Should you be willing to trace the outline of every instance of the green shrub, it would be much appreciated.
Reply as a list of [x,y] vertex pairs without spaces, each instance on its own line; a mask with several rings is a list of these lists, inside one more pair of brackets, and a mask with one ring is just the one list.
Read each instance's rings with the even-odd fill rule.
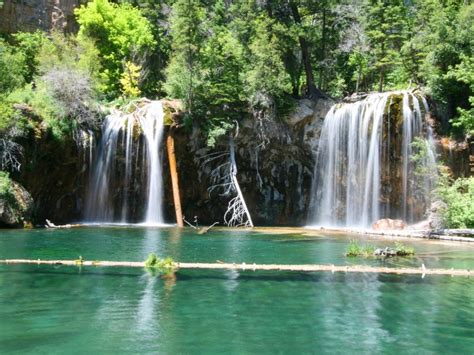
[[23,103],[29,106],[35,115],[41,118],[45,124],[45,128],[50,129],[54,138],[60,140],[72,130],[71,122],[66,122],[66,110],[63,105],[56,100],[49,91],[47,86],[43,82],[39,81],[36,88],[34,90],[31,84],[27,85],[21,89],[15,90],[7,99],[8,102],[13,103]]
[[[11,109],[13,104],[26,104],[40,121],[42,127],[50,131],[55,139],[62,140],[67,136],[79,137],[78,131],[82,128],[86,130],[96,128],[99,122],[97,94],[98,80],[97,51],[91,42],[84,40],[79,43],[74,37],[69,37],[54,31],[48,39],[42,33],[14,35],[19,45],[19,51],[23,51],[34,58],[29,58],[29,75],[35,75],[34,82],[18,88],[5,98],[6,105],[0,108],[0,129],[6,129],[18,124],[21,120],[14,116],[15,111]],[[36,37],[39,44],[32,43]]]
[[26,71],[25,56],[21,53],[15,52],[14,48],[0,38],[0,94],[4,94],[22,86],[25,82],[24,76]]
[[444,203],[444,205],[440,211],[443,222],[447,228],[474,228],[474,177],[464,178],[459,178],[451,182],[451,180],[445,176],[440,179],[440,182],[436,192],[438,196]]
[[12,105],[4,99],[0,98],[0,133],[1,135],[5,135],[9,129],[11,129],[15,122],[15,111]]
[[7,203],[14,205],[16,205],[15,195],[14,194],[12,181],[10,178],[8,173],[3,171],[0,171],[0,199],[1,199],[8,202]]
[[12,186],[11,181],[11,180],[8,173],[3,171],[0,171],[0,196],[2,196],[2,197],[11,193]]
[[24,69],[24,76],[25,82],[29,83],[33,80],[34,76],[38,74],[39,60],[38,56],[40,51],[44,44],[47,40],[46,33],[38,30],[32,33],[26,32],[19,32],[13,35],[14,41],[15,49],[18,54],[23,56],[25,68]]

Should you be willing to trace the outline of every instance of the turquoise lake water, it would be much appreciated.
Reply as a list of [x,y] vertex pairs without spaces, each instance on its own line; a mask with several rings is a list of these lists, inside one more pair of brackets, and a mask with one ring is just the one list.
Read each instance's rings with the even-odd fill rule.
[[[418,353],[447,353],[474,354],[474,280],[468,277],[408,276],[369,274],[180,270],[174,278],[163,279],[140,269],[21,265],[0,265],[0,353],[62,354],[105,353],[219,354],[272,353],[296,354],[305,353]],[[361,264],[396,266],[474,268],[474,246],[466,244],[412,241],[403,243],[415,247],[418,256],[410,258],[377,259],[349,258],[343,256],[351,237],[306,235],[299,233],[276,234],[212,229],[207,235],[198,235],[191,230],[180,231],[174,228],[109,227],[62,230],[0,231],[0,258],[63,259],[110,260],[144,261],[150,252],[185,262],[229,262],[297,264],[307,263],[344,265]],[[389,246],[395,243],[389,240],[370,241],[370,245]]]

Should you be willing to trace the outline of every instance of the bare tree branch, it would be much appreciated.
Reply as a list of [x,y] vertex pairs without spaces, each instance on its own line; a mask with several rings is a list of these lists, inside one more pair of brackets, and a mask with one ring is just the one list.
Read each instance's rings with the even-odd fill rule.
[[229,139],[229,151],[221,151],[208,154],[202,157],[202,164],[204,165],[217,162],[217,166],[211,170],[210,176],[211,184],[208,189],[209,195],[214,191],[220,191],[220,196],[227,196],[236,195],[229,201],[227,209],[224,215],[224,220],[228,227],[253,227],[253,223],[238,182],[237,177],[237,167],[235,157],[235,146],[232,136]]

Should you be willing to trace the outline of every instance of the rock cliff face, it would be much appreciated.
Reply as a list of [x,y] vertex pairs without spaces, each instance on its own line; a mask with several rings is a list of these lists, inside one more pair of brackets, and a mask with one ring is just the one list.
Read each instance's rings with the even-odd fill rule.
[[448,166],[453,177],[468,177],[474,175],[474,136],[460,142],[448,137],[439,137],[437,144],[438,144],[441,161]]
[[[235,140],[236,148],[236,158],[238,169],[237,177],[255,225],[305,225],[311,192],[311,184],[314,166],[314,152],[317,146],[323,119],[333,102],[326,100],[315,102],[308,100],[299,100],[292,114],[275,122],[261,122],[250,118],[242,122]],[[218,190],[209,194],[208,189],[212,184],[210,177],[211,171],[224,161],[215,161],[205,165],[205,156],[212,152],[228,150],[227,139],[223,138],[215,149],[204,148],[204,139],[196,129],[191,135],[179,129],[175,134],[177,159],[182,196],[183,213],[190,222],[196,216],[200,223],[221,222],[230,197],[220,196]],[[165,172],[165,186],[167,219],[172,221],[174,213],[169,177]],[[169,172],[166,161],[164,171]]]
[[[292,113],[287,117],[280,117],[276,120],[264,122],[249,118],[242,122],[237,136],[234,140],[236,146],[237,176],[255,225],[306,225],[310,201],[315,155],[324,118],[333,103],[329,100],[312,101],[303,99],[298,101]],[[31,194],[35,202],[34,211],[35,222],[42,225],[47,218],[58,224],[80,221],[84,218],[84,204],[88,186],[91,152],[76,145],[74,141],[60,143],[45,135],[32,135],[21,143],[25,149],[21,174],[14,176]],[[221,196],[217,190],[209,194],[208,188],[212,185],[211,172],[220,162],[203,163],[207,154],[228,149],[228,141],[224,136],[213,149],[206,148],[204,135],[197,128],[190,132],[182,127],[174,131],[176,153],[183,211],[187,220],[193,222],[195,215],[200,224],[209,224],[218,221],[223,225],[223,217],[231,196]],[[175,223],[174,209],[168,163],[164,154],[163,163],[164,205],[165,221]],[[137,213],[142,212],[143,208],[136,208]],[[164,142],[161,149],[166,149]]]
[[77,31],[77,25],[74,18],[74,9],[80,5],[81,0],[3,0],[3,7],[0,7],[0,32],[12,33],[22,31],[31,32],[37,29],[45,30],[49,30],[53,28],[64,30],[67,32]]
[[[238,172],[237,177],[256,225],[305,225],[309,201],[314,162],[314,155],[324,117],[333,102],[320,100],[316,103],[308,100],[299,100],[293,113],[288,117],[262,123],[250,118],[242,122],[235,140]],[[84,204],[88,186],[90,163],[90,153],[87,147],[85,151],[73,141],[59,142],[46,134],[31,133],[21,144],[25,148],[21,173],[14,176],[31,194],[35,202],[34,211],[34,222],[42,226],[46,217],[57,224],[81,221],[84,216]],[[183,212],[187,219],[192,221],[196,215],[199,223],[223,222],[224,213],[231,197],[220,196],[218,192],[209,193],[208,188],[212,184],[210,174],[216,163],[202,164],[207,153],[228,150],[227,141],[224,136],[214,149],[205,148],[205,138],[198,129],[190,132],[181,127],[174,132]],[[164,203],[165,221],[175,222],[174,209],[168,163],[165,157],[163,161]]]
[[20,142],[24,149],[22,168],[20,174],[14,174],[13,178],[24,186],[32,196],[34,201],[34,206],[32,210],[33,220],[36,224],[43,225],[46,218],[50,219],[55,223],[61,224],[81,220],[84,206],[84,197],[86,192],[88,180],[87,158],[84,153],[72,139],[64,142],[59,142],[46,133],[38,131],[31,134]]

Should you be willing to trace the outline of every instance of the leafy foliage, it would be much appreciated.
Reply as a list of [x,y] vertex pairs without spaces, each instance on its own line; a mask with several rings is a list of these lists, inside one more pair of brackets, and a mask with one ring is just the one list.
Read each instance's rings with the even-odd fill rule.
[[122,74],[120,79],[120,83],[122,86],[122,91],[125,96],[131,98],[135,98],[139,96],[141,92],[138,86],[139,85],[140,73],[141,67],[132,62],[128,61],[125,64],[125,68]]
[[469,57],[465,55],[460,55],[461,62],[453,69],[446,75],[449,77],[454,77],[458,81],[468,85],[471,93],[469,97],[469,103],[470,107],[466,108],[458,107],[457,111],[458,111],[459,116],[453,119],[452,123],[454,127],[461,128],[472,136],[474,136],[474,57]]
[[441,211],[441,215],[447,228],[474,228],[474,177],[464,178],[459,178],[453,181],[446,176],[444,176],[440,179],[440,183],[436,193],[445,204]]
[[[44,122],[43,127],[49,129],[54,137],[60,140],[69,135],[77,136],[78,129],[88,129],[97,125],[98,117],[96,110],[96,93],[97,81],[94,77],[97,73],[97,53],[90,42],[85,41],[80,44],[74,38],[70,38],[54,31],[49,38],[37,34],[17,34],[14,39],[28,44],[19,47],[20,53],[30,56],[24,67],[26,76],[33,75],[33,82],[15,88],[0,101],[0,109],[3,113],[0,118],[0,129],[5,134],[13,138],[26,129],[33,126],[26,117],[13,108],[14,104],[25,105],[32,114]],[[31,44],[35,38],[41,38],[40,47],[35,47]]]
[[[17,112],[11,105],[20,96],[24,96],[57,132],[73,132],[77,127],[90,125],[97,121],[94,107],[99,99],[114,100],[129,100],[141,95],[182,99],[186,105],[186,124],[199,126],[205,133],[208,145],[212,146],[236,126],[243,117],[253,116],[259,122],[271,122],[283,117],[295,98],[306,96],[314,98],[322,96],[321,91],[337,97],[360,91],[399,89],[414,85],[424,87],[439,103],[448,123],[444,128],[451,133],[472,135],[474,131],[473,37],[474,27],[474,4],[465,1],[403,0],[371,0],[273,1],[239,0],[232,1],[174,0],[157,1],[149,0],[92,0],[75,11],[80,30],[77,36],[38,32],[15,34],[0,42],[0,127],[16,127]],[[13,101],[7,98],[14,90]]]
[[0,171],[0,199],[10,201],[14,200],[12,182],[10,178],[8,173],[3,171]]
[[11,181],[7,172],[0,171],[0,196],[10,193],[11,189]]
[[147,51],[153,49],[156,44],[151,27],[147,19],[141,14],[140,10],[129,4],[115,4],[106,0],[94,0],[76,10],[77,20],[80,25],[79,40],[93,39],[99,53],[102,66],[100,76],[104,83],[103,91],[111,97],[116,97],[120,92],[120,79],[126,70],[125,64],[128,60],[139,66],[146,60]]
[[39,53],[44,44],[47,40],[46,34],[38,30],[32,33],[24,32],[19,32],[13,35],[15,49],[18,54],[23,56],[25,66],[23,75],[24,79],[27,83],[31,82],[38,73],[39,61]]
[[0,38],[0,95],[22,86],[25,82],[26,66],[25,59],[25,55],[22,53],[15,52],[14,48]]

